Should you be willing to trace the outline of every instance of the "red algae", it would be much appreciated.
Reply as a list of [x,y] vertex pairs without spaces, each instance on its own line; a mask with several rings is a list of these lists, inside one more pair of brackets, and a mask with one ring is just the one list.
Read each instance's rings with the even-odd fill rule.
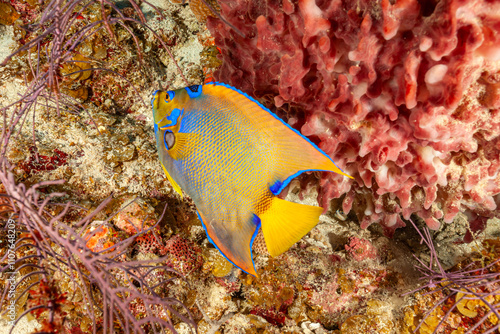
[[21,169],[25,172],[27,176],[41,172],[54,170],[59,167],[67,164],[68,154],[64,152],[57,149],[54,149],[52,156],[41,155],[37,155],[36,148],[33,146],[29,148],[30,155],[28,161],[24,161],[19,164],[20,169]]
[[375,2],[371,1],[276,1],[220,0],[221,14],[245,34],[244,38],[215,18],[208,18],[208,26],[222,54],[223,65],[214,75],[217,80],[234,85],[265,103],[315,143],[356,180],[349,180],[337,175],[324,175],[320,183],[319,202],[327,207],[332,199],[341,198],[343,212],[354,211],[364,228],[375,222],[380,223],[388,236],[414,213],[422,217],[431,229],[437,229],[442,221],[450,223],[458,212],[467,212],[473,218],[499,216],[500,172],[500,116],[498,112],[498,74],[500,70],[500,38],[499,3],[479,0],[448,0],[435,3],[412,0]]

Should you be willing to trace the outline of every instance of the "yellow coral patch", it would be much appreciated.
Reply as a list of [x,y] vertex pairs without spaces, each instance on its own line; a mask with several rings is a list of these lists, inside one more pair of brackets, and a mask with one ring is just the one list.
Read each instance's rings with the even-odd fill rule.
[[479,306],[480,301],[478,300],[471,300],[464,298],[465,294],[461,292],[459,292],[456,296],[457,308],[462,314],[470,318],[473,318],[477,316],[478,312],[475,310],[477,306]]
[[13,6],[7,3],[4,3],[0,2],[0,24],[5,25],[12,25],[20,16],[20,14],[15,10]]
[[62,76],[67,76],[70,80],[74,81],[79,80],[86,80],[91,76],[92,72],[90,69],[92,66],[90,63],[90,59],[80,54],[78,54],[73,57],[71,62],[64,63],[60,71]]
[[[220,8],[216,0],[205,0],[210,5],[211,9],[205,5],[205,3],[201,0],[190,0],[189,2],[189,6],[191,10],[196,17],[198,21],[202,22],[206,21],[208,16],[214,16],[212,10],[219,12]],[[180,4],[184,4],[189,0],[170,0],[171,3]]]
[[229,274],[233,268],[233,265],[226,259],[216,250],[210,250],[210,252],[208,258],[208,262],[211,264],[212,268],[212,274],[217,277],[223,277]]

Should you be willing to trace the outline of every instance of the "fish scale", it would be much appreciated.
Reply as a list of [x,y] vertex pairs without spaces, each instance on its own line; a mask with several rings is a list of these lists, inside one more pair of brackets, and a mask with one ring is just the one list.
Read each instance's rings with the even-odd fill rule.
[[[197,133],[201,135],[203,144],[191,158],[173,162],[177,170],[186,170],[190,171],[183,188],[188,190],[195,202],[211,208],[218,208],[226,219],[225,224],[236,224],[239,219],[248,219],[250,208],[255,205],[256,197],[250,203],[240,203],[240,207],[246,205],[249,209],[244,217],[234,212],[234,208],[226,205],[232,197],[245,197],[244,189],[250,187],[252,181],[247,177],[249,170],[244,164],[246,154],[244,148],[244,142],[250,138],[242,138],[238,141],[234,140],[236,133],[235,128],[240,135],[248,133],[250,129],[246,129],[227,114],[229,110],[220,104],[211,110],[207,109],[203,112],[198,110],[185,111],[184,117],[187,121],[182,123],[180,131],[188,132],[192,129],[197,129]],[[240,180],[240,184],[233,186],[231,190],[225,186],[224,179],[228,173],[232,173]],[[207,186],[203,180],[211,179],[213,186]],[[215,159],[208,159],[210,154],[215,155]],[[202,165],[206,168],[193,168]],[[212,181],[219,181],[214,185]]]
[[[317,170],[334,172],[349,177],[337,167],[329,157],[311,142],[259,103],[236,89],[221,83],[212,83],[202,86],[195,86],[168,92],[155,92],[152,102],[158,153],[167,177],[177,192],[182,195],[182,190],[191,197],[197,208],[199,216],[210,240],[228,260],[246,272],[256,275],[251,252],[251,246],[259,228],[262,228],[267,248],[273,257],[284,252],[317,224],[322,208],[298,204],[282,200],[275,196],[295,177],[305,171]],[[167,147],[164,137],[167,132],[175,137],[174,144]]]

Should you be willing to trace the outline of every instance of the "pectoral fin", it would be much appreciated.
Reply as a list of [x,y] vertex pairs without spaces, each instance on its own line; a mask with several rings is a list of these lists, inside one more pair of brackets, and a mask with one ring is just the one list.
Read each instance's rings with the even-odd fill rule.
[[169,155],[175,160],[185,159],[187,157],[191,156],[195,150],[199,145],[201,141],[201,137],[199,134],[191,133],[181,133],[177,132],[179,133],[175,133],[175,142],[172,148],[168,150]]
[[225,256],[227,260],[247,273],[257,276],[257,273],[254,267],[251,251],[251,244],[257,232],[257,228],[256,221],[252,218],[245,223],[213,220],[207,217],[199,210],[198,215],[207,233],[209,239],[220,252]]

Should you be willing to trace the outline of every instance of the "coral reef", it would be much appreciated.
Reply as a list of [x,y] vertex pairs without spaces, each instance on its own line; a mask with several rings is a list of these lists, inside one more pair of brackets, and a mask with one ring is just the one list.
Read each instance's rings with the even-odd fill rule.
[[[204,7],[204,0],[181,5],[159,0],[144,2],[103,2],[56,1],[10,0],[8,5],[0,3],[0,18],[11,26],[0,27],[0,55],[7,64],[0,68],[0,103],[2,131],[0,179],[0,334],[13,328],[5,319],[10,301],[7,292],[16,287],[17,322],[13,331],[82,333],[121,332],[152,333],[161,331],[159,324],[170,332],[191,333],[196,323],[199,333],[412,333],[487,331],[499,325],[489,305],[497,305],[498,255],[499,220],[490,220],[484,232],[485,218],[497,213],[487,211],[497,199],[498,129],[498,67],[487,59],[495,56],[495,3],[489,3],[489,14],[483,2],[347,1],[220,1],[222,18],[233,24],[221,23],[216,10],[207,20],[216,41],[193,12]],[[280,197],[307,205],[330,204],[317,227],[283,255],[271,259],[260,233],[252,246],[259,277],[250,276],[233,267],[209,242],[189,198],[180,198],[167,182],[156,155],[149,100],[153,90],[203,83],[223,60],[223,66],[216,76],[261,99],[323,149],[356,178],[355,183],[326,175],[316,187],[320,173],[310,173],[292,182]],[[390,235],[401,224],[398,217],[417,213],[434,228],[441,214],[448,222],[458,210],[454,224],[443,224],[428,234],[436,254],[419,244],[421,237],[411,226],[396,230],[394,240],[382,236],[376,225],[363,230],[348,212],[352,206],[364,226],[380,220]],[[5,275],[9,262],[6,222],[10,217],[16,221],[18,281],[13,286]],[[44,12],[61,10],[60,4],[75,8],[58,12],[68,20],[56,20]],[[7,59],[11,44],[22,50]],[[471,245],[456,244],[464,238],[475,239]],[[427,263],[440,261],[442,271]]]
[[324,1],[320,0],[282,1],[220,0],[221,15],[243,32],[244,38],[216,18],[208,18],[208,26],[222,52],[223,65],[215,74],[215,79],[231,84],[263,101],[331,156],[336,163],[356,179],[352,181],[334,174],[324,175],[320,182],[319,202],[327,207],[331,200],[341,198],[341,203],[334,203],[346,213],[354,210],[363,228],[378,221],[389,235],[414,213],[425,219],[429,228],[438,229],[441,220],[450,223],[459,211],[466,212],[471,218],[471,226],[477,230],[483,227],[486,217],[499,216],[500,173],[499,54],[499,3],[480,0],[406,1]]
[[[0,274],[8,276],[1,284],[0,314],[9,318],[12,330],[19,320],[30,313],[36,318],[40,325],[38,332],[71,332],[76,328],[87,333],[111,333],[117,323],[123,333],[144,333],[144,327],[174,330],[171,317],[175,316],[185,322],[194,324],[182,302],[169,296],[169,285],[176,277],[172,269],[153,260],[131,261],[125,257],[132,239],[109,241],[112,231],[104,222],[95,221],[90,225],[92,217],[99,215],[109,201],[105,201],[100,207],[72,225],[63,223],[70,211],[71,203],[60,205],[54,200],[63,195],[55,192],[44,198],[38,189],[57,185],[61,181],[47,181],[28,188],[23,184],[16,184],[14,177],[7,169],[7,163],[3,157],[0,162],[0,179],[5,191],[0,194],[3,202],[2,216],[9,218],[2,229],[7,235],[8,245],[2,251]],[[139,299],[144,309],[143,313],[134,313],[130,306]],[[79,324],[80,317],[86,319],[86,324]],[[83,238],[75,228],[85,231]]]
[[184,275],[192,272],[200,268],[203,264],[203,259],[200,248],[190,241],[185,239],[178,235],[175,235],[166,242],[164,246],[166,254],[168,254],[166,264],[177,270]]
[[113,219],[114,225],[131,236],[145,229],[149,228],[155,224],[158,218],[154,209],[147,201],[141,198],[134,198],[130,196],[125,196],[119,199],[122,207],[117,215]]
[[[217,0],[189,0],[189,6],[193,13],[200,22],[206,22],[208,16],[217,16],[214,14],[220,10]],[[188,0],[169,0],[173,3],[180,4],[184,4]]]
[[387,309],[388,303],[375,300],[368,300],[365,314],[361,315],[355,315],[350,317],[342,324],[341,329],[342,333],[381,333],[388,334],[393,332],[395,327],[390,314],[388,314]]
[[233,286],[235,282],[229,282],[221,278],[225,277],[230,274],[233,270],[233,265],[228,261],[224,258],[218,250],[214,249],[209,249],[204,255],[206,261],[205,263],[214,276],[222,279],[216,280],[220,283],[227,286],[228,290],[233,290],[232,292],[238,291],[240,289]]

